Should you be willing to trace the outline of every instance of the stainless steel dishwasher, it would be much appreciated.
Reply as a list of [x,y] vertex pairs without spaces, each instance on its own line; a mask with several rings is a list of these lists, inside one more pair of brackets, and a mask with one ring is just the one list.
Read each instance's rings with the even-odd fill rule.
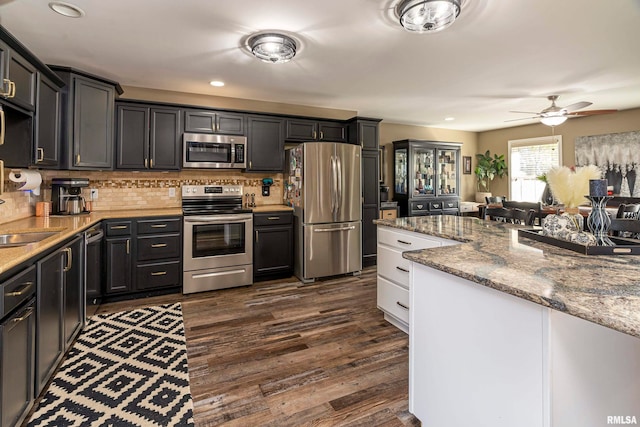
[[86,298],[85,319],[95,314],[101,302],[103,291],[103,279],[104,275],[103,256],[103,241],[104,233],[100,224],[91,228],[85,232],[85,292]]

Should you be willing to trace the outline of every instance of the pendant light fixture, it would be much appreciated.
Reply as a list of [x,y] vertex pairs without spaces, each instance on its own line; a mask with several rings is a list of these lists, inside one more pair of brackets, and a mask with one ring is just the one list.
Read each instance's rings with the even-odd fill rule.
[[396,11],[400,20],[400,24],[408,31],[422,33],[432,33],[440,31],[451,25],[459,15],[461,10],[461,0],[402,0],[397,6]]
[[295,55],[297,50],[297,44],[292,38],[283,34],[275,33],[265,33],[252,36],[248,39],[247,46],[253,55],[264,62],[273,63],[282,63],[290,61]]

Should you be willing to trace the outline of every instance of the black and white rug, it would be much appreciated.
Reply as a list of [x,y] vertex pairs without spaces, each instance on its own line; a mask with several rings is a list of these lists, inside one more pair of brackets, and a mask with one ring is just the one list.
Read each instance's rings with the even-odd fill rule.
[[193,404],[190,392],[183,319],[180,303],[176,303],[92,317],[74,345],[28,424],[32,426],[193,426]]

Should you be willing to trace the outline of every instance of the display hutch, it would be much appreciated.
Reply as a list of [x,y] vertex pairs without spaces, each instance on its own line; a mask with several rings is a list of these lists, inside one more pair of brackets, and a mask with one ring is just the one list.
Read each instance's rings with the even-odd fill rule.
[[459,211],[460,177],[460,143],[417,140],[402,140],[393,142],[394,156],[394,200],[398,202],[401,216],[413,216],[451,214],[456,215]]

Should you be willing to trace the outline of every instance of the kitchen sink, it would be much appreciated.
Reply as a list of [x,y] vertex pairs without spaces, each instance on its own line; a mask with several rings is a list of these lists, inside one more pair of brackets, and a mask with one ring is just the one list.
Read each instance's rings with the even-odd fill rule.
[[0,248],[5,247],[10,247],[21,246],[41,241],[58,233],[59,232],[20,232],[22,233],[0,234]]

